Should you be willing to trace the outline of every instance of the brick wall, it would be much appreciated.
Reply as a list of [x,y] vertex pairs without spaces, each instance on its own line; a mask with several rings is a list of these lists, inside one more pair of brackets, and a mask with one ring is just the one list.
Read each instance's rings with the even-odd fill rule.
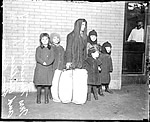
[[[35,65],[35,50],[39,43],[39,35],[44,32],[50,33],[55,32],[60,34],[62,39],[61,44],[65,49],[66,45],[66,38],[67,34],[73,30],[75,20],[79,18],[85,18],[89,24],[87,26],[88,32],[93,29],[97,30],[98,36],[98,42],[101,44],[107,40],[111,42],[113,47],[112,50],[112,55],[114,70],[111,76],[112,81],[111,82],[110,87],[116,89],[121,89],[121,81],[122,59],[123,36],[124,22],[124,10],[125,2],[82,2],[84,1],[77,2],[55,1],[43,1],[21,0],[23,1],[15,0],[4,0],[3,3],[3,89],[10,88],[8,87],[14,85],[14,90],[19,91],[25,87],[31,91],[35,91],[33,83],[33,77]],[[23,83],[25,85],[19,85]]]

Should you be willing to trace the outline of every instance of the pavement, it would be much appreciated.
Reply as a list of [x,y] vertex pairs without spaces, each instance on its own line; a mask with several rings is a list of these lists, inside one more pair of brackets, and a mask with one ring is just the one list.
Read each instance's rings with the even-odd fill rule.
[[68,103],[66,104],[53,102],[51,99],[49,104],[45,104],[44,101],[44,94],[42,94],[42,103],[40,104],[36,104],[36,92],[26,93],[14,93],[14,92],[1,95],[2,99],[1,106],[2,104],[1,114],[1,118],[4,119],[12,119],[10,120],[17,119],[32,119],[57,120],[62,120],[60,121],[66,120],[71,121],[80,120],[84,121],[85,120],[144,120],[148,120],[149,118],[149,102],[150,96],[148,92],[148,85],[146,84],[134,84],[130,85],[122,86],[121,90],[112,90],[114,94],[111,94],[104,92],[105,97],[99,96],[99,100],[95,100],[93,94],[91,101],[87,101],[85,104],[81,105],[77,105],[73,103]]

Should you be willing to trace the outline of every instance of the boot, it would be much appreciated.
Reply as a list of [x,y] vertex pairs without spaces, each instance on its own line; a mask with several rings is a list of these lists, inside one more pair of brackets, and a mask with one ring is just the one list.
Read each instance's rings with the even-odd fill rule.
[[113,92],[109,89],[109,85],[105,85],[105,92],[107,92],[111,94],[113,94]]
[[50,85],[49,92],[49,99],[52,100],[51,88],[51,87]]
[[99,100],[98,99],[97,89],[96,86],[93,86],[93,92],[95,100]]
[[48,104],[49,102],[48,96],[49,92],[49,87],[45,87],[45,104]]
[[104,96],[102,88],[102,86],[99,86],[98,89],[98,93],[100,96]]
[[40,104],[41,102],[41,87],[37,87],[37,104]]

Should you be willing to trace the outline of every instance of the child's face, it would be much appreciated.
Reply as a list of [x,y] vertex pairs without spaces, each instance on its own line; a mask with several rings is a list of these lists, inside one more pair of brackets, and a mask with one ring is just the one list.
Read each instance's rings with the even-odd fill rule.
[[45,36],[43,38],[42,36],[41,42],[44,44],[42,45],[47,45],[49,41],[48,39],[49,38]]
[[54,44],[58,44],[60,41],[58,37],[56,36],[54,36],[52,41],[53,41]]
[[91,54],[94,59],[97,59],[95,58],[99,57],[99,53],[100,52],[96,51],[95,52]]
[[93,42],[96,41],[97,38],[96,35],[90,35],[90,38]]
[[109,47],[105,47],[108,54],[109,52],[110,54],[111,48]]
[[82,22],[81,29],[81,31],[84,31],[86,24],[85,22]]

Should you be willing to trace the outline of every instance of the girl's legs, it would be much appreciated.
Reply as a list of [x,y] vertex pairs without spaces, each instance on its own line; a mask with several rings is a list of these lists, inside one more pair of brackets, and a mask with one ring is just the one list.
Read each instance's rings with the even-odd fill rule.
[[40,104],[41,102],[41,90],[42,86],[37,86],[37,104]]
[[109,84],[105,84],[105,92],[107,92],[113,94],[113,93],[109,88]]
[[88,89],[87,98],[88,101],[91,101],[91,87],[92,89],[91,85],[88,85]]
[[49,86],[44,86],[44,91],[45,89],[44,93],[45,91],[45,104],[49,103],[48,94],[49,96]]
[[92,88],[93,86],[93,92],[95,100],[98,100],[97,89],[97,87],[93,85]]
[[99,85],[98,88],[98,93],[100,96],[104,96],[102,89],[102,85]]
[[49,88],[49,98],[52,99],[51,89],[51,85]]

